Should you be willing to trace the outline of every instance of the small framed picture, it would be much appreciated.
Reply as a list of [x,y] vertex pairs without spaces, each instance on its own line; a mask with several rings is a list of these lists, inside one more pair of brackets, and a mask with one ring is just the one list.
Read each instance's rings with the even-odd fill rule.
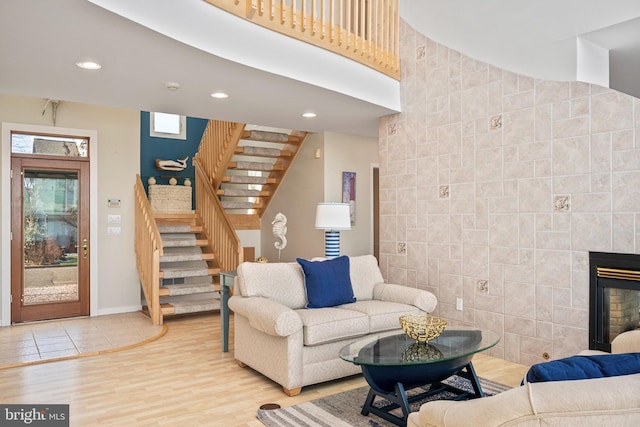
[[343,172],[342,181],[342,203],[348,203],[350,207],[350,213],[351,225],[355,225],[356,211],[355,212],[356,190],[356,172]]

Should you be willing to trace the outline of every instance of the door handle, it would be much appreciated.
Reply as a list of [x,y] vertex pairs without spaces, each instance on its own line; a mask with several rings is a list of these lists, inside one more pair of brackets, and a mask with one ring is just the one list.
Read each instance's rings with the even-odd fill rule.
[[87,239],[83,239],[82,252],[83,250],[83,258],[85,258],[86,260],[88,253],[88,244]]

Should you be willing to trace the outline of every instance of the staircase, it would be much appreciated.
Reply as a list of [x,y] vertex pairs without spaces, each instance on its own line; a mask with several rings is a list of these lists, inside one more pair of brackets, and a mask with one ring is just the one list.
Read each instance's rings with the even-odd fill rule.
[[216,310],[220,309],[220,296],[217,285],[219,269],[216,265],[213,254],[208,246],[208,239],[202,235],[202,227],[198,225],[195,214],[154,214],[162,240],[163,254],[159,258],[160,274],[159,272],[160,287],[159,291],[160,305],[163,316]]
[[243,260],[243,249],[235,230],[260,230],[261,217],[278,188],[304,140],[307,133],[252,127],[239,123],[210,120],[193,161],[195,172],[194,190],[196,211],[187,213],[159,213],[152,210],[139,174],[135,186],[135,239],[136,261],[146,305],[145,309],[154,324],[162,324],[165,316],[216,310],[220,308],[219,271],[235,270]]
[[306,135],[304,132],[277,130],[252,129],[245,127],[236,146],[216,192],[235,229],[259,229],[261,217],[295,157]]

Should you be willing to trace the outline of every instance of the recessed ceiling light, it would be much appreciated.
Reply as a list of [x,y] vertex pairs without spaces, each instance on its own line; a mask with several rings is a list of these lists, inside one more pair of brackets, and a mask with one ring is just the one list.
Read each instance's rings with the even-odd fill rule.
[[81,68],[83,69],[92,70],[98,70],[102,68],[103,67],[99,64],[95,62],[91,61],[87,61],[83,62],[77,62],[76,65]]
[[177,90],[180,88],[180,84],[176,82],[167,82],[166,81],[165,86],[168,90],[173,91]]
[[315,113],[311,112],[305,112],[307,113],[303,113],[302,116],[306,118],[314,118],[318,116]]
[[229,97],[230,96],[226,93],[222,92],[215,92],[211,94],[211,97],[218,99],[225,99]]

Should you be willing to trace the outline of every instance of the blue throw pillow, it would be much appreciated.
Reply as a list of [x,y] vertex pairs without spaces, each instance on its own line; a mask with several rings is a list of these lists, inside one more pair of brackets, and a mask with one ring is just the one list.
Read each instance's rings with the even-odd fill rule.
[[548,362],[533,365],[527,373],[526,378],[527,382],[537,382],[571,380],[608,377],[632,374],[640,372],[640,353],[624,353],[622,354],[613,354],[582,356],[575,356]]
[[331,307],[356,301],[353,290],[350,278],[350,266],[348,256],[342,256],[331,259],[322,261],[310,261],[296,257],[296,261],[301,265],[304,275],[304,280],[307,298],[307,308],[314,308]]

